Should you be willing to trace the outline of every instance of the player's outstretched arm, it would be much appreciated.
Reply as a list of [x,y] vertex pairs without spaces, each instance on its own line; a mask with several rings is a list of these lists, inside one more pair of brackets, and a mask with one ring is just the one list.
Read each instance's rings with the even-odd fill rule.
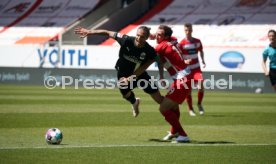
[[111,31],[103,29],[99,29],[95,30],[91,29],[91,30],[81,27],[77,27],[74,29],[74,33],[78,35],[79,35],[80,38],[84,38],[88,36],[89,35],[103,35],[111,37],[113,37],[115,33],[114,31]]

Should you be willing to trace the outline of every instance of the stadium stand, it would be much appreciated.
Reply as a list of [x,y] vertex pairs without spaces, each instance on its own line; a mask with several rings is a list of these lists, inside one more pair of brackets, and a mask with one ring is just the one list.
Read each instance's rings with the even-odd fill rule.
[[37,0],[33,1],[29,0],[18,1],[14,0],[2,0],[0,3],[0,45],[19,44],[43,44],[52,41],[60,40],[60,45],[112,45],[115,41],[102,36],[98,36],[88,37],[84,40],[76,37],[72,30],[77,26],[82,26],[90,28],[102,28],[112,30],[131,35],[135,33],[137,26],[143,24],[149,26],[154,30],[160,24],[168,24],[172,26],[176,37],[180,39],[183,37],[182,25],[186,22],[194,24],[195,31],[193,36],[200,37],[207,47],[249,47],[264,47],[263,43],[266,39],[266,33],[270,28],[275,29],[276,4],[276,0],[232,0],[228,1],[212,0],[185,0],[185,2],[181,0],[101,0],[86,1],[86,0],[75,1],[67,0]]
[[215,0],[185,0],[184,2],[181,0],[174,0],[167,8],[146,22],[148,24],[158,24],[162,23],[167,24],[182,24],[186,22],[189,22],[193,24],[211,25],[215,25],[252,24],[275,24],[276,22],[274,18],[276,12],[275,7],[276,2],[273,0],[231,0],[227,1]]
[[84,17],[76,22],[65,30],[62,34],[61,36],[61,40],[62,44],[67,45],[86,44],[83,40],[84,39],[76,38],[73,31],[76,26],[80,26],[92,28],[93,26],[97,26],[106,20],[108,16],[113,14],[116,11],[120,9],[122,5],[121,2],[122,1],[114,0],[116,1],[112,1],[108,0],[110,1],[105,1],[105,3],[100,7],[96,10],[88,14]]
[[77,1],[65,0],[34,0],[36,1],[26,0],[19,1],[15,0],[2,0],[0,3],[0,20],[1,18],[0,27],[0,44],[32,44],[43,43],[48,41],[56,37],[65,28],[79,19],[89,12],[93,10],[99,4],[99,0],[91,1],[81,0]]
[[[195,24],[194,36],[201,38],[206,48],[207,47],[264,47],[266,39],[266,34],[269,29],[275,29],[276,19],[276,0],[232,0],[228,1],[214,0],[174,0],[173,2],[167,5],[165,9],[149,18],[146,16],[122,29],[120,32],[134,36],[137,26],[143,24],[151,27],[153,32],[159,24],[166,24],[172,26],[174,31],[174,35],[179,39],[183,39],[183,23],[190,23]],[[110,39],[102,43],[102,45],[110,45],[114,43],[114,41]],[[155,44],[153,41],[151,44]]]
[[116,31],[118,31],[123,28],[129,24],[133,22],[147,12],[153,4],[154,4],[152,0],[134,0],[130,1],[114,0],[110,0],[105,3],[102,7],[92,13],[88,15],[79,22],[72,26],[67,29],[62,36],[62,44],[84,44],[95,45],[99,44],[108,38],[103,36],[98,36],[88,37],[85,40],[81,39],[77,39],[72,30],[77,26],[81,26],[91,28],[101,28]]
[[[91,1],[83,0],[76,1],[68,0],[34,0],[36,1],[26,0],[21,1],[13,0],[4,0],[0,2],[1,23],[0,21],[0,44],[4,45],[17,44],[43,44],[53,40],[61,40],[61,44],[70,45],[83,44],[83,40],[78,38],[74,35],[73,30],[76,26],[82,26],[92,28],[106,28],[112,30],[119,30],[143,15],[153,5],[156,0],[141,0],[137,1],[131,0],[89,0]],[[94,37],[92,38],[88,37],[87,42],[89,44],[99,44],[108,38],[103,37]]]

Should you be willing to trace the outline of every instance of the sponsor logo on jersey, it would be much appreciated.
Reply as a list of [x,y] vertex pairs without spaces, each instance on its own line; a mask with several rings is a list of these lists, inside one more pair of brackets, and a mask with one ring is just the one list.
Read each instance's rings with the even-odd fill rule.
[[137,58],[133,56],[123,55],[124,58],[129,61],[137,64],[141,64],[141,61],[137,59]]
[[183,45],[183,49],[187,50],[191,49],[195,49],[200,47],[200,43],[189,43],[191,44],[187,44]]
[[143,60],[145,59],[146,54],[147,53],[143,52],[140,54],[140,59]]

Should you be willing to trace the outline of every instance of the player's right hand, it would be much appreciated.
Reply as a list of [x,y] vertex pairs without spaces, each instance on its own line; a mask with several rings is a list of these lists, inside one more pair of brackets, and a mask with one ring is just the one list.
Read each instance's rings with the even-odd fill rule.
[[80,38],[84,38],[88,36],[86,35],[88,35],[90,31],[87,29],[81,27],[77,27],[74,29],[74,33],[79,35]]

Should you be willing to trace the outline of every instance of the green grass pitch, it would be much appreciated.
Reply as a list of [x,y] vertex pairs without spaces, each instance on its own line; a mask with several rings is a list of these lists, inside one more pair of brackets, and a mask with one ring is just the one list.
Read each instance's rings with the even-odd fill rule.
[[[204,99],[204,105],[207,115],[192,117],[188,115],[186,102],[181,105],[181,122],[191,139],[191,143],[177,144],[160,141],[170,128],[158,110],[158,106],[149,96],[139,89],[135,89],[136,96],[141,98],[141,113],[138,118],[133,118],[130,105],[127,101],[123,100],[117,89],[76,89],[71,88],[63,89],[57,88],[52,90],[36,86],[24,86],[0,85],[0,163],[74,163],[87,163],[91,164],[114,163],[124,164],[141,163],[218,163],[276,163],[276,94],[256,94],[206,91]],[[56,127],[62,130],[64,137],[61,145],[47,145],[44,138],[46,131],[52,127]],[[194,105],[196,109],[196,92],[193,92]],[[162,91],[163,96],[167,91]]]

